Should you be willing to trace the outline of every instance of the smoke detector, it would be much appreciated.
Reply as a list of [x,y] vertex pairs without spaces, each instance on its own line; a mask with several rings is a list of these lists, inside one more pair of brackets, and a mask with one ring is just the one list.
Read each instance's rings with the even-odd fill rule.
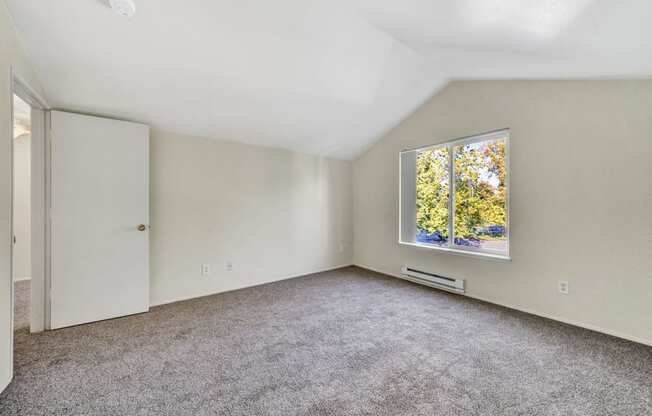
[[110,6],[117,14],[128,17],[132,17],[135,13],[136,9],[133,0],[109,0]]

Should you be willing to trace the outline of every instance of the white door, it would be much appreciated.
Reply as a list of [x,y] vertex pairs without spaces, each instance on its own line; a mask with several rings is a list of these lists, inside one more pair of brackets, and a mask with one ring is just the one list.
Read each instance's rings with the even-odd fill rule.
[[149,129],[147,125],[56,111],[52,111],[51,116],[51,308],[50,321],[53,329],[149,311]]

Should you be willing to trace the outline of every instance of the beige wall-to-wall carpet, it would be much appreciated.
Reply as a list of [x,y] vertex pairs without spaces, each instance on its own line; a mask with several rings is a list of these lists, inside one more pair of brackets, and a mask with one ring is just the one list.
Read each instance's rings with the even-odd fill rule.
[[[443,275],[467,279],[468,293],[473,296],[652,344],[652,201],[652,80],[632,80],[628,81],[473,81],[452,83],[386,136],[354,163],[354,263],[393,274],[399,274],[402,263]],[[511,129],[511,262],[496,262],[398,245],[398,151],[507,127]],[[570,281],[570,293],[564,296],[558,292],[558,280]]]
[[1,415],[191,415],[268,416],[366,415],[387,416],[478,415],[576,416],[649,415],[652,371],[652,348],[351,267],[153,308],[149,313],[31,335],[25,329],[16,333],[16,379],[0,397]]
[[[153,305],[230,290],[351,264],[353,235],[352,214],[353,207],[351,162],[250,145],[191,137],[153,130],[151,141],[151,301]],[[201,276],[201,264],[209,264],[209,275]]]
[[14,330],[17,330],[25,328],[29,329],[30,327],[31,285],[31,281],[29,280],[14,281]]

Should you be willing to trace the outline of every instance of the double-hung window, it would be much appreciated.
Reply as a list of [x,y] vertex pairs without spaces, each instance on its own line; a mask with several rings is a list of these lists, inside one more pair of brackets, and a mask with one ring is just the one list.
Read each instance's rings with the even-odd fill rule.
[[400,224],[399,243],[462,253],[469,253],[504,259],[509,258],[509,165],[508,161],[509,141],[509,130],[501,130],[407,151],[400,152]]

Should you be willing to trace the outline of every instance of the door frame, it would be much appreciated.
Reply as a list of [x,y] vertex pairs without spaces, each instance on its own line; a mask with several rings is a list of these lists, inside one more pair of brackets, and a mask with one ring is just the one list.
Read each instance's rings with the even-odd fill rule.
[[[31,204],[30,208],[31,226],[31,285],[30,332],[40,332],[49,328],[49,191],[49,159],[50,155],[49,134],[49,112],[50,108],[46,100],[17,75],[13,67],[10,67],[10,103],[11,121],[10,125],[11,149],[11,209],[10,213],[11,229],[10,235],[13,240],[14,178],[14,144],[13,135],[14,113],[13,98],[14,94],[29,104],[32,110],[30,146],[31,170]],[[11,256],[9,277],[11,281],[11,348],[13,356],[14,310],[13,255],[13,241],[9,252]],[[11,371],[13,372],[13,357]]]

